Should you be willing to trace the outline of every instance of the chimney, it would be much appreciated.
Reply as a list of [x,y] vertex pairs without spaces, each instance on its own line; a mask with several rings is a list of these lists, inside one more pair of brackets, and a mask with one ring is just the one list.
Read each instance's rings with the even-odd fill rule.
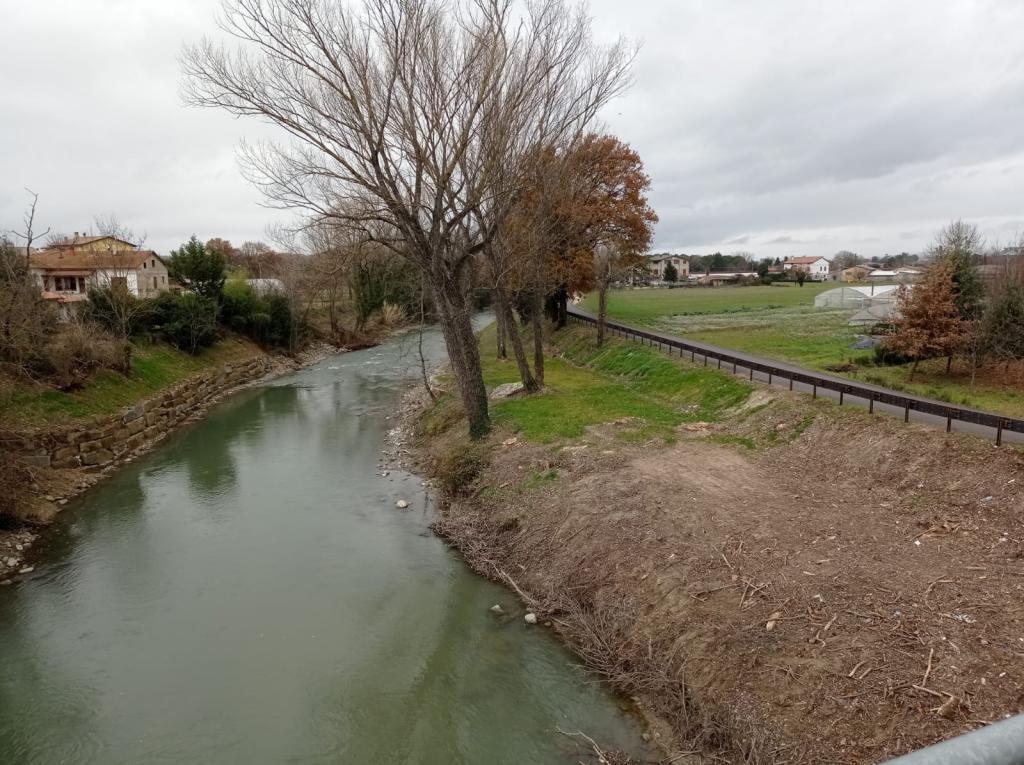
[[74,233],[73,231],[73,240],[77,240],[80,236],[79,232],[75,231]]

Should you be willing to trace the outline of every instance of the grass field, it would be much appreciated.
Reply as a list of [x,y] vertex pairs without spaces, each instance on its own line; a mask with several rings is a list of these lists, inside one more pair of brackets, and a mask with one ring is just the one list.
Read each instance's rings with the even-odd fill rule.
[[[600,350],[595,347],[593,333],[581,328],[561,331],[556,341],[565,358],[548,358],[545,364],[546,392],[540,395],[493,403],[491,410],[495,422],[518,431],[525,439],[546,443],[581,436],[587,426],[628,418],[634,420],[619,436],[628,440],[640,440],[652,437],[672,438],[673,430],[682,423],[696,421],[715,421],[726,410],[745,401],[751,390],[750,386],[728,374],[714,370],[690,368],[654,350],[623,341],[613,340]],[[495,328],[491,326],[481,334],[485,380],[489,387],[519,380],[514,362],[497,360],[493,354]]]
[[[807,282],[803,288],[793,284],[781,284],[768,286],[623,290],[611,292],[609,296],[609,314],[627,322],[643,322],[668,317],[707,314],[743,313],[813,305],[814,299],[817,295],[839,285]],[[597,311],[597,295],[590,295],[583,304],[587,310]]]
[[251,358],[260,351],[250,342],[227,338],[193,357],[166,345],[134,345],[132,373],[128,378],[115,372],[105,371],[91,377],[81,389],[67,392],[41,386],[31,387],[13,385],[0,389],[0,422],[9,427],[56,424],[68,419],[81,420],[113,413],[189,377],[230,362]]
[[[609,316],[633,324],[761,356],[792,362],[824,372],[835,366],[853,364],[857,369],[844,376],[942,400],[1015,416],[1024,416],[1024,393],[1019,386],[984,375],[972,382],[968,370],[957,367],[949,377],[945,373],[945,361],[923,363],[912,380],[910,366],[873,366],[873,351],[852,350],[860,329],[846,325],[852,311],[814,308],[814,298],[820,293],[837,287],[836,283],[807,284],[802,288],[795,285],[675,289],[625,290],[610,294]],[[596,310],[596,296],[590,295],[582,306],[588,310]]]

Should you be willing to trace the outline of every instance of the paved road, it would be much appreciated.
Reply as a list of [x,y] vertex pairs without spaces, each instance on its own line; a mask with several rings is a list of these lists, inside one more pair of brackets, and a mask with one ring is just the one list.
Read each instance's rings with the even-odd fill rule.
[[[784,374],[810,375],[827,382],[838,384],[849,383],[854,381],[771,359],[668,334],[615,321],[608,324],[612,334],[621,334],[620,328],[632,332],[641,332],[654,338],[654,342],[664,341],[663,347],[670,352],[691,357],[695,362],[723,369],[746,378],[789,390],[792,384],[788,378],[762,372],[743,364],[766,365],[774,367]],[[792,382],[793,390],[869,409],[879,414],[885,414],[944,430],[948,428],[954,432],[976,435],[992,440],[996,438],[996,428],[955,419],[948,423],[945,416],[918,411],[877,401],[870,402],[870,394],[894,395],[944,408],[951,407],[949,403],[856,381],[857,386],[869,392],[863,396],[840,392],[800,382]],[[1024,433],[1004,429],[1002,439],[1004,444],[1024,444]],[[595,315],[571,306],[570,314],[591,319]],[[735,363],[714,358],[714,354],[723,354],[735,359]],[[687,347],[685,351],[671,347],[672,343],[685,342]],[[989,414],[978,410],[957,406],[961,410]]]

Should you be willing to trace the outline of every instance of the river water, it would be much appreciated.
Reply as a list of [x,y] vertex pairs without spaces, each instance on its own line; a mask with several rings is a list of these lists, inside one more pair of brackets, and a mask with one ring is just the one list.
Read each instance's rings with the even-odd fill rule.
[[[134,464],[72,503],[38,549],[34,573],[0,591],[0,762],[6,765],[70,763],[247,763],[564,763],[582,760],[583,742],[556,732],[582,730],[606,746],[644,755],[639,725],[604,687],[574,667],[574,658],[541,629],[525,626],[520,607],[507,591],[472,574],[428,529],[432,508],[419,479],[399,471],[380,478],[377,462],[400,395],[417,375],[414,333],[367,351],[341,355],[303,371],[238,394]],[[438,334],[427,334],[427,353],[435,359],[443,354]],[[487,609],[500,602],[510,616],[498,618]],[[395,510],[398,498],[411,502],[410,511]]]

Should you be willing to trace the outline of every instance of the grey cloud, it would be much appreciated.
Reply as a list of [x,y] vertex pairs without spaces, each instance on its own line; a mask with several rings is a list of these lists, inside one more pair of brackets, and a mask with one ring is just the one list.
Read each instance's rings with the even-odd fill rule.
[[[989,238],[1006,240],[1024,227],[1024,64],[1024,39],[1005,31],[1024,27],[1024,4],[1005,0],[812,3],[802,0],[753,3],[740,0],[646,0],[642,3],[592,0],[595,30],[603,40],[622,34],[643,40],[633,89],[601,115],[610,130],[638,149],[653,180],[652,201],[660,216],[654,248],[702,252],[741,246],[772,257],[793,252],[827,255],[845,247],[872,254],[925,247],[938,227],[954,217],[977,221]],[[164,251],[191,235],[252,239],[285,214],[260,207],[260,195],[241,178],[233,153],[240,139],[273,135],[266,126],[180,105],[177,56],[182,44],[213,31],[218,0],[180,0],[170,3],[111,0],[51,0],[33,4],[1,0],[7,62],[32,61],[32,66],[0,69],[0,89],[8,106],[0,126],[0,229],[18,224],[25,199],[23,185],[38,190],[43,221],[63,230],[86,227],[93,215],[113,211]],[[118,44],[111,45],[110,29],[118,30]]]

